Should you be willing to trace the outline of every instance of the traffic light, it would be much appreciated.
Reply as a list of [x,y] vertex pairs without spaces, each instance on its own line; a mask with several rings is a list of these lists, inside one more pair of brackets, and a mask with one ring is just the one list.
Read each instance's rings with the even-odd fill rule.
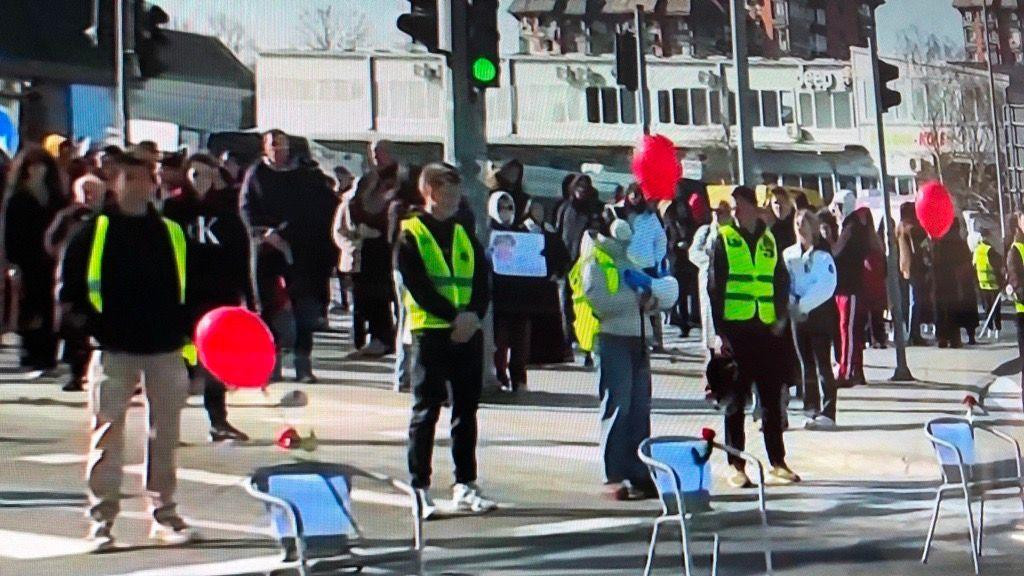
[[137,0],[134,5],[134,34],[135,48],[140,76],[144,78],[150,78],[158,76],[167,70],[167,64],[160,59],[160,46],[167,41],[161,26],[169,22],[169,15],[158,6],[150,6],[141,0]]
[[884,113],[894,107],[898,107],[902,101],[901,93],[891,88],[887,85],[899,78],[899,67],[878,59],[878,72],[879,84],[878,88],[881,94],[881,108]]
[[411,7],[410,12],[399,16],[397,20],[397,27],[414,41],[426,47],[429,52],[439,53],[438,14],[438,0],[409,0]]
[[616,35],[615,44],[616,70],[615,74],[617,83],[630,91],[637,91],[639,86],[638,59],[636,36],[631,32],[624,32]]
[[474,0],[468,5],[467,20],[467,58],[470,84],[477,88],[482,89],[498,86],[500,70],[499,47],[499,33],[497,24],[498,0]]

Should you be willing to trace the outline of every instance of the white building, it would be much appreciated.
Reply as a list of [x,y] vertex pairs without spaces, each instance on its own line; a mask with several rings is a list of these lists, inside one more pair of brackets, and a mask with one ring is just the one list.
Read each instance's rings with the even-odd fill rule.
[[[452,140],[450,74],[441,57],[427,54],[356,52],[324,54],[292,51],[261,54],[257,70],[257,124],[262,128],[276,127],[335,145],[367,142],[380,137],[413,144],[446,145]],[[828,198],[836,190],[877,188],[876,146],[870,66],[867,50],[854,48],[850,60],[751,59],[750,80],[756,107],[754,134],[757,170],[766,181],[818,189]],[[529,164],[576,170],[585,162],[603,163],[611,171],[628,172],[629,151],[642,133],[635,94],[616,86],[612,57],[514,55],[504,59],[500,88],[487,91],[487,136],[493,160],[516,156]],[[692,157],[704,157],[702,179],[711,182],[730,182],[736,134],[729,117],[736,78],[728,59],[717,57],[702,59],[680,56],[648,59],[652,131],[670,137]],[[962,66],[929,67],[888,60],[900,66],[904,104],[887,115],[886,138],[890,171],[900,192],[913,191],[915,177],[926,165],[935,163],[935,152],[952,153],[987,121],[987,97],[957,100],[948,86],[957,83],[973,86],[985,80],[984,71]],[[940,79],[945,83],[943,93],[930,87]],[[1009,81],[1001,75],[996,81],[1004,91]]]

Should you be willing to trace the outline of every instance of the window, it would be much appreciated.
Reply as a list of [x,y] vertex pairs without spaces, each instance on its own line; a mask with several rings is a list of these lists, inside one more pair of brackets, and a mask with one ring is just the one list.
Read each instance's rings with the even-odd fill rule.
[[673,122],[678,125],[689,125],[689,104],[688,91],[684,89],[672,89],[673,111]]
[[663,90],[657,92],[659,116],[659,122],[665,124],[672,123],[672,116],[671,97],[670,92]]
[[919,82],[912,82],[912,109],[911,111],[913,120],[917,122],[925,122],[927,118],[926,94],[924,86]]
[[780,92],[781,98],[781,121],[782,125],[794,124],[794,119],[795,97],[793,92],[787,91]]
[[708,91],[705,89],[690,89],[691,98],[692,124],[696,126],[704,126],[708,125]]
[[716,92],[709,93],[710,98],[709,101],[710,123],[714,125],[719,125],[723,122],[721,102],[721,93],[716,91]]
[[799,94],[800,112],[800,124],[806,126],[813,126],[814,124],[813,94],[808,92],[802,92]]
[[861,190],[873,190],[878,188],[878,179],[874,177],[861,177]]
[[633,124],[637,123],[635,95],[628,91],[617,87],[588,87],[586,91],[587,111],[587,122],[597,124]]
[[801,187],[800,177],[797,175],[791,175],[787,174],[782,176],[782,185],[790,187]]
[[838,186],[840,190],[857,191],[857,186],[856,177],[848,176],[838,176]]
[[779,127],[778,92],[770,91],[760,91],[759,94],[761,101],[761,125],[767,127]]
[[815,126],[818,128],[833,128],[833,118],[830,93],[826,92],[816,92],[814,95],[815,119]]
[[834,122],[836,128],[853,128],[853,118],[851,98],[850,92],[833,92],[832,96],[834,108]]
[[730,91],[728,95],[728,103],[730,115],[729,116],[729,126],[736,126],[737,111],[738,112],[737,104],[737,100],[735,92]]
[[823,175],[821,178],[821,183],[820,194],[825,202],[830,202],[834,195],[834,182],[832,176],[828,175]]
[[821,190],[821,186],[818,175],[803,175],[801,178],[803,188],[816,191],[820,194]]

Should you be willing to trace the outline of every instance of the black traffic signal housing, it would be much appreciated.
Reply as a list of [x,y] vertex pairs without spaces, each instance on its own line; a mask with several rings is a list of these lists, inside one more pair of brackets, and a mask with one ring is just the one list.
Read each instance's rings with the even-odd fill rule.
[[158,6],[151,6],[142,0],[137,0],[134,4],[134,34],[135,50],[140,76],[144,78],[150,78],[158,76],[167,70],[167,64],[161,60],[160,46],[166,43],[166,37],[161,27],[170,21],[168,14]]
[[639,87],[638,58],[636,35],[632,32],[621,32],[616,35],[615,44],[615,52],[616,64],[615,75],[617,83],[630,91],[636,91]]
[[414,41],[426,47],[430,53],[439,53],[438,12],[437,0],[409,0],[411,6],[409,12],[399,16],[397,20],[397,27]]
[[466,22],[467,44],[467,61],[470,84],[479,89],[484,89],[498,86],[500,73],[499,44],[499,32],[497,23],[498,7],[498,0],[473,0],[467,7]]
[[899,67],[879,59],[878,62],[878,73],[879,83],[878,90],[880,91],[882,112],[885,112],[892,108],[897,107],[901,104],[902,100],[901,94],[887,85],[899,78]]

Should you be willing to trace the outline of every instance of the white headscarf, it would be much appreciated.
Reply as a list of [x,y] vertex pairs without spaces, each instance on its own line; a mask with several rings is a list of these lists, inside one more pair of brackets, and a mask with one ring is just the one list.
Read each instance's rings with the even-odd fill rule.
[[492,192],[488,200],[488,205],[487,209],[489,217],[496,223],[507,226],[512,225],[514,222],[515,215],[514,210],[511,214],[511,220],[507,222],[504,222],[498,209],[502,198],[504,198],[514,205],[514,201],[512,197],[509,193],[500,190],[498,191]]

